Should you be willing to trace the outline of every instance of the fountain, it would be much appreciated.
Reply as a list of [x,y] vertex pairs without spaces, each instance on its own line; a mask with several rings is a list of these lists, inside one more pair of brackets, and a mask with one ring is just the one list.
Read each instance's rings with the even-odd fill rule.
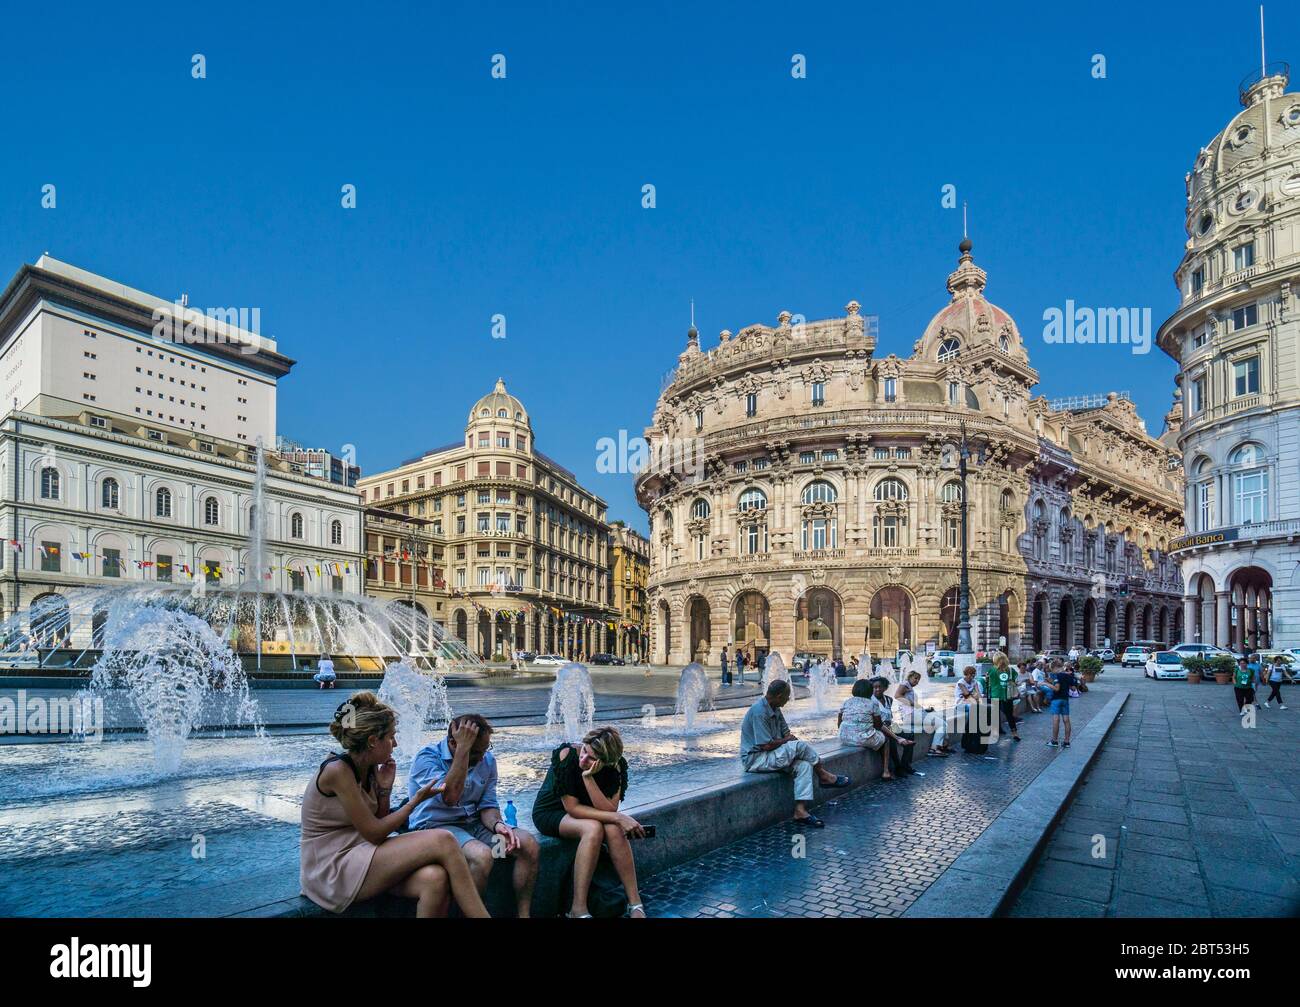
[[878,677],[885,677],[889,682],[894,683],[898,681],[897,673],[891,660],[886,658],[881,661],[878,672]]
[[403,761],[413,759],[419,748],[423,732],[430,727],[445,727],[451,721],[451,712],[445,683],[440,677],[423,673],[404,661],[397,661],[387,667],[377,697],[394,709],[398,719],[396,752]]
[[791,682],[790,676],[780,655],[774,651],[767,655],[764,666],[760,684],[764,694],[772,680],[781,679],[789,683]]
[[808,680],[815,710],[818,714],[827,712],[826,701],[837,683],[837,679],[834,666],[829,660],[823,660],[809,667]]
[[868,679],[873,677],[873,671],[870,654],[868,650],[864,648],[859,657],[859,663],[856,677],[859,679]]
[[552,688],[546,716],[546,736],[549,741],[577,743],[592,728],[595,710],[594,693],[589,671],[582,663],[571,662],[560,668]]
[[701,665],[697,662],[688,665],[681,671],[676,696],[676,713],[684,717],[684,725],[687,730],[693,730],[697,713],[713,710],[712,688],[707,675]]
[[251,725],[259,738],[263,733],[242,665],[207,622],[186,611],[135,603],[130,598],[117,599],[105,626],[102,653],[92,669],[90,684],[77,698],[103,699],[114,689],[125,688],[151,742],[155,769],[161,774],[175,773],[180,767],[186,740],[199,725],[212,697],[226,696],[234,709],[227,714],[236,726]]

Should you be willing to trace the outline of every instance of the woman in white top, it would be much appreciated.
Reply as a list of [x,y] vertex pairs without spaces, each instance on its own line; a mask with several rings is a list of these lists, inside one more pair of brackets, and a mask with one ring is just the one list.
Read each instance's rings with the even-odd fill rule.
[[842,706],[839,719],[840,738],[845,743],[869,748],[882,753],[882,780],[894,779],[892,770],[897,769],[905,776],[915,771],[909,766],[903,768],[900,753],[902,747],[912,745],[911,740],[901,739],[891,730],[892,712],[884,698],[888,681],[882,678],[860,679],[854,682],[851,696]]
[[947,740],[945,724],[942,717],[933,717],[928,723],[925,717],[925,713],[934,711],[930,708],[922,708],[920,698],[916,688],[921,678],[920,672],[912,671],[895,689],[894,697],[898,702],[899,715],[898,720],[901,730],[911,734],[916,734],[930,729],[932,722],[934,733],[928,755],[934,757],[945,757],[951,753]]

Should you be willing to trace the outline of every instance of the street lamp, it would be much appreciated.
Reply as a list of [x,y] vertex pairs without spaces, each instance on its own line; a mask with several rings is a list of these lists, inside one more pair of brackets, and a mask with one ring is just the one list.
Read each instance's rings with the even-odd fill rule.
[[966,425],[963,420],[959,425],[960,439],[956,445],[946,445],[944,467],[951,468],[955,464],[958,471],[961,491],[959,505],[960,513],[961,563],[959,594],[959,613],[957,654],[954,659],[954,672],[959,675],[968,667],[975,663],[970,621],[968,509],[967,479],[969,462],[974,447],[976,464],[983,466],[985,461],[989,442],[987,437],[968,438]]

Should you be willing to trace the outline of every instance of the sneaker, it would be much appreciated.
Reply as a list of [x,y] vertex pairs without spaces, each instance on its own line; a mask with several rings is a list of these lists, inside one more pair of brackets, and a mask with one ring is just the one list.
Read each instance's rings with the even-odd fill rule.
[[1065,748],[1069,748],[1071,743],[1068,741],[1064,741],[1062,747]]
[[1288,708],[1285,704],[1279,703],[1279,705],[1278,709],[1283,710],[1289,709]]
[[1271,708],[1270,706],[1270,702],[1266,701],[1263,704],[1263,708],[1267,709]]
[[1053,740],[1048,740],[1046,744],[1048,747],[1055,748],[1059,747],[1058,743]]

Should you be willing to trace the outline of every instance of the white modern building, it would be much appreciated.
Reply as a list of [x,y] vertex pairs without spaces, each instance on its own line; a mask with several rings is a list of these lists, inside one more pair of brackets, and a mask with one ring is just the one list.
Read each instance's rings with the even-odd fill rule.
[[[6,405],[0,425],[0,615],[70,588],[138,581],[203,582],[230,587],[259,580],[247,554],[258,443],[275,445],[277,382],[295,363],[277,351],[274,340],[215,318],[43,256],[34,266],[23,266],[0,296],[0,363]],[[266,566],[259,577],[268,587],[311,592],[361,592],[361,500],[356,490],[295,471],[270,450],[265,454]]]
[[1233,648],[1300,645],[1300,348],[1300,324],[1295,297],[1300,290],[1300,94],[1286,92],[1290,77],[1285,64],[1272,64],[1242,82],[1239,95],[1243,108],[1199,154],[1187,179],[1186,246],[1175,276],[1182,303],[1158,331],[1158,344],[1179,363],[1180,413],[1172,417],[1186,476],[1186,537],[1173,545],[1183,574],[1185,638]]

